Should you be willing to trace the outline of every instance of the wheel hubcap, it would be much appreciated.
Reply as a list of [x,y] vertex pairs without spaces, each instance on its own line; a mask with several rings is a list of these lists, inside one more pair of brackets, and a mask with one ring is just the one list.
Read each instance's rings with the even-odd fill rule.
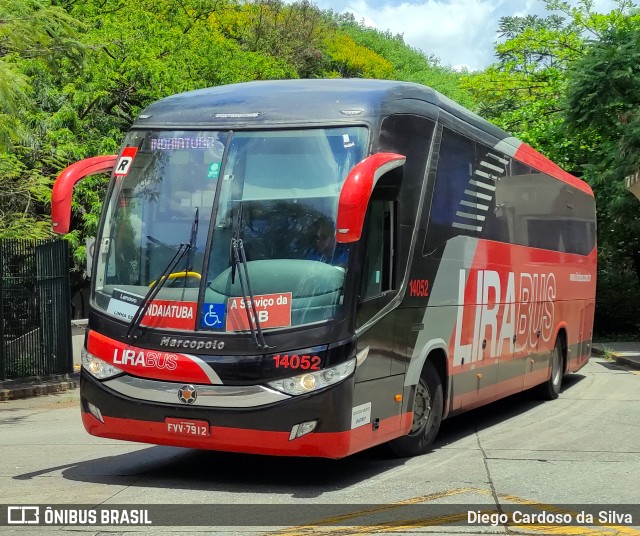
[[553,380],[553,384],[557,386],[560,383],[561,375],[560,355],[556,347],[554,351],[552,368]]
[[424,427],[431,413],[431,399],[427,388],[424,382],[421,378],[416,390],[413,408],[413,422],[410,434],[416,432]]

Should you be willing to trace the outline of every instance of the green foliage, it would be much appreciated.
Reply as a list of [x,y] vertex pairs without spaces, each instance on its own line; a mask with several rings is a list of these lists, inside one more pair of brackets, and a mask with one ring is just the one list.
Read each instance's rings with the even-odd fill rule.
[[504,129],[515,133],[559,164],[571,167],[571,157],[565,153],[569,146],[559,147],[558,142],[563,138],[561,109],[559,105],[566,87],[566,70],[569,64],[580,56],[583,45],[582,31],[576,22],[555,14],[542,18],[536,16],[514,17],[505,17],[500,20],[498,35],[501,40],[496,46],[497,62],[481,73],[473,74],[463,80],[462,85],[472,93],[479,103],[478,112]]
[[568,74],[568,90],[566,96],[566,123],[570,133],[592,132],[598,138],[600,143],[584,166],[585,174],[593,185],[597,197],[600,229],[599,311],[604,312],[601,323],[612,329],[637,330],[640,324],[637,319],[637,301],[640,294],[640,213],[637,199],[625,189],[624,177],[640,170],[640,16],[637,12],[619,18],[615,26],[603,32],[599,39],[588,44],[582,57],[573,64]]
[[368,78],[388,79],[393,77],[394,71],[392,64],[380,55],[368,48],[357,44],[349,35],[344,34],[340,34],[328,41],[328,51],[332,60],[331,66],[337,76],[344,77],[352,77],[361,76]]
[[46,200],[50,194],[50,180],[42,175],[37,169],[27,169],[15,155],[0,155],[0,238],[24,238],[27,230],[30,238],[44,238],[50,234],[48,222],[35,217],[32,212],[33,206]]
[[78,25],[63,9],[35,0],[1,0],[0,5],[0,150],[8,150],[13,143],[21,143],[29,137],[20,120],[20,110],[29,103],[31,89],[28,75],[20,69],[21,64],[30,60],[50,70],[58,69],[62,60],[79,60],[81,47],[75,39]]
[[589,129],[605,139],[618,140],[618,150],[613,161],[627,173],[635,172],[640,166],[640,60],[640,14],[622,19],[619,26],[604,33],[600,39],[588,46],[583,57],[575,63],[569,73],[569,84],[566,98],[567,104],[567,122],[572,131]]
[[[325,18],[315,5],[307,0],[303,0],[289,4],[279,0],[256,0],[240,6],[233,12],[228,12],[227,20],[232,19],[233,23],[227,31],[227,35],[233,35],[242,49],[259,53],[264,56],[271,57],[285,62],[291,69],[285,76],[289,78],[295,77],[309,78],[322,76],[326,67],[327,55],[325,40],[327,35],[334,33]],[[221,29],[225,29],[224,24]]]

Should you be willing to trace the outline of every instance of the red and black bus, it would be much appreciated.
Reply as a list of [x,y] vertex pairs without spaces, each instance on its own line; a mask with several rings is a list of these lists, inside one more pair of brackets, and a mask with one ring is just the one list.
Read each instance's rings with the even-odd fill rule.
[[82,420],[89,433],[102,437],[187,447],[251,453],[339,458],[387,441],[397,455],[408,456],[427,452],[444,418],[535,386],[549,400],[558,397],[563,375],[581,369],[590,355],[596,278],[596,232],[594,196],[589,186],[503,131],[426,86],[392,81],[335,79],[254,82],[193,91],[159,100],[141,113],[126,136],[119,155],[86,159],[67,168],[56,182],[52,203],[53,227],[60,233],[68,232],[73,184],[88,174],[113,170],[96,242],[88,333],[82,359],[81,388]]

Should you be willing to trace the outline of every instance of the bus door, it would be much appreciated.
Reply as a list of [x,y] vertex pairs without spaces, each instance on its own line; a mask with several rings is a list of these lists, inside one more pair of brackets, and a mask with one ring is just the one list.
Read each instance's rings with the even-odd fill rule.
[[[393,251],[395,219],[395,202],[374,199],[370,203],[366,224],[366,233],[358,307],[356,318],[357,327],[364,325],[379,313],[391,300],[394,294],[393,265]],[[392,360],[397,359],[396,310],[378,319],[373,327],[363,332],[358,342],[358,351],[369,348],[365,367],[359,373],[359,380],[385,377],[391,374]]]

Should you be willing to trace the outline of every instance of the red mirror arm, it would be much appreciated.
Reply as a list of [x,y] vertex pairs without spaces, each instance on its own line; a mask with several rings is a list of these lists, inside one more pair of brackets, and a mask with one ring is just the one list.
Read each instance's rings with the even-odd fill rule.
[[379,178],[389,171],[404,164],[406,160],[405,156],[393,153],[377,153],[366,158],[357,164],[350,172],[345,181],[340,194],[336,224],[336,240],[340,243],[347,243],[359,240],[361,236],[368,203],[374,188]]
[[109,155],[84,159],[69,166],[62,171],[56,180],[53,188],[51,206],[51,216],[53,231],[59,234],[64,234],[69,232],[71,213],[73,187],[77,182],[90,175],[105,172],[110,172],[116,164],[117,155]]

